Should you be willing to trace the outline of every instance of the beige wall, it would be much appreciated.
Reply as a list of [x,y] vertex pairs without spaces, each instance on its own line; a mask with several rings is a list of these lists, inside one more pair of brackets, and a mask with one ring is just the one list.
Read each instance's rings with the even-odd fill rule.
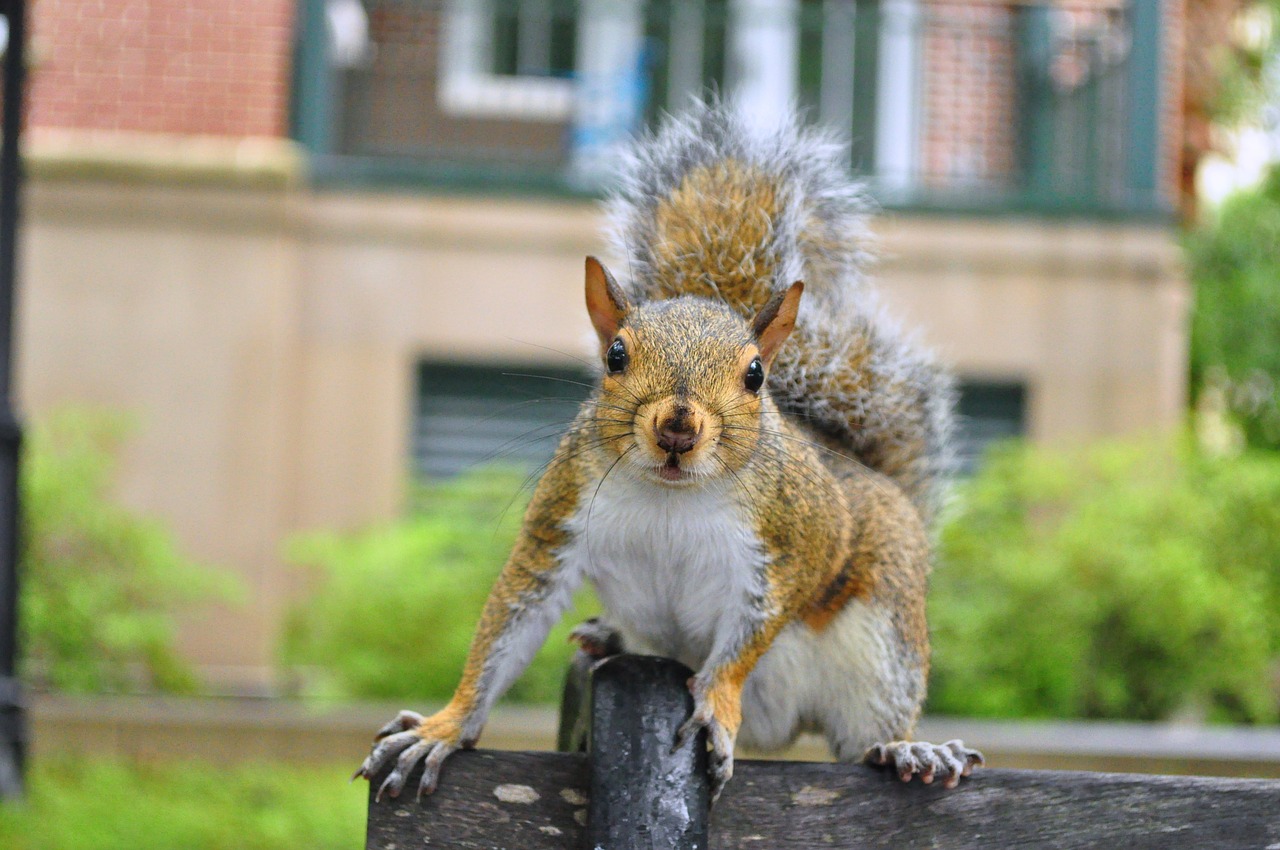
[[[20,301],[20,392],[29,419],[65,402],[95,402],[136,412],[140,427],[125,456],[120,493],[130,505],[168,520],[194,557],[244,576],[251,591],[244,606],[184,617],[185,644],[210,678],[231,690],[268,690],[275,627],[291,585],[278,559],[281,538],[302,527],[357,525],[395,512],[407,464],[413,366],[419,358],[563,361],[583,352],[588,327],[581,304],[582,256],[602,250],[596,209],[583,203],[324,193],[282,186],[240,189],[52,178],[34,180],[29,188]],[[1178,421],[1184,402],[1186,288],[1173,235],[1162,227],[888,216],[878,226],[885,258],[877,275],[891,308],[965,375],[1025,380],[1030,390],[1030,431],[1038,438],[1070,438],[1168,426]]]

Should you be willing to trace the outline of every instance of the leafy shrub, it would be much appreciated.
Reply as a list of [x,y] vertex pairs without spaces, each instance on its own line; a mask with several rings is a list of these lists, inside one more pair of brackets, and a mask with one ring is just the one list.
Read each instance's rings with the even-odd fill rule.
[[113,502],[110,495],[115,454],[128,430],[122,417],[101,411],[66,409],[28,430],[22,469],[24,540],[20,621],[23,632],[24,676],[33,686],[68,691],[120,690],[140,685],[171,691],[191,690],[196,682],[189,667],[174,650],[174,623],[169,612],[174,605],[230,593],[230,587],[182,557],[171,535],[158,522],[141,518]]
[[1191,337],[1192,388],[1201,400],[1217,396],[1241,426],[1250,445],[1280,449],[1280,318],[1280,168],[1275,168],[1260,188],[1238,194],[1226,202],[1216,220],[1188,239],[1188,254],[1196,295]]
[[1010,445],[993,452],[982,472],[964,487],[941,535],[940,564],[934,575],[930,606],[935,651],[930,710],[970,715],[1156,719],[1189,712],[1215,720],[1264,722],[1278,719],[1277,665],[1280,649],[1280,456],[1251,452],[1231,459],[1202,457],[1186,441],[1116,443],[1069,451]]
[[[288,545],[289,560],[314,570],[315,592],[291,613],[283,641],[283,662],[308,680],[304,688],[326,696],[445,700],[453,694],[487,593],[512,548],[523,512],[519,474],[502,470],[482,470],[424,490],[414,513],[402,520],[351,534],[320,533],[301,537]],[[556,701],[572,648],[567,641],[568,630],[595,609],[582,598],[554,630],[524,676],[509,690],[508,698],[519,701]]]

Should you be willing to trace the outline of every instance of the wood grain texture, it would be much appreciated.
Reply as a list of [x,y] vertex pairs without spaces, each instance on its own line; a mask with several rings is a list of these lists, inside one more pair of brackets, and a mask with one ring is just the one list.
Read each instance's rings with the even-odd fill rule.
[[[455,753],[444,766],[438,791],[416,802],[409,789],[399,798],[374,802],[372,793],[383,781],[377,776],[370,786],[366,847],[370,850],[392,850],[398,848],[455,848],[459,850],[560,850],[579,847],[586,818],[588,767],[587,756],[576,754],[505,752],[476,750]],[[405,788],[416,789],[422,766],[416,768]]]
[[[790,850],[944,847],[950,850],[1005,848],[1073,848],[1280,850],[1280,781],[1040,771],[980,770],[954,790],[903,784],[889,775],[861,766],[791,762],[742,761],[711,816],[711,849]],[[458,753],[447,764],[437,793],[417,804],[411,796],[369,804],[368,847],[372,850],[413,847],[501,850],[563,850],[581,847],[587,804],[588,761],[584,755],[477,751]],[[538,799],[520,803],[521,792],[495,793],[502,787],[528,786]]]
[[862,766],[789,762],[743,762],[712,814],[711,848],[734,848],[892,848],[943,847],[953,850],[972,848],[1153,848],[1242,848],[1280,850],[1280,781],[1047,771],[979,770],[953,790],[913,783],[907,786],[891,775]]
[[[938,848],[953,850],[1020,848],[1155,850],[1280,850],[1280,780],[1266,780],[1047,771],[979,769],[956,789],[901,783],[893,774],[860,765],[743,760],[710,815],[709,847],[713,850],[778,850]],[[576,748],[589,727],[593,753],[458,752],[445,766],[438,792],[418,803],[410,797],[377,803],[370,797],[367,847],[373,850],[413,847],[500,850],[565,850],[584,846],[588,821],[594,826],[592,848],[673,848],[687,832],[701,848],[701,832],[663,828],[673,807],[687,814],[706,804],[705,752],[672,754],[669,743],[691,707],[685,681],[690,671],[668,660],[621,655],[598,666],[585,661],[572,668],[562,736]],[[592,785],[606,789],[595,807],[587,798]],[[405,785],[415,789],[420,768]]]

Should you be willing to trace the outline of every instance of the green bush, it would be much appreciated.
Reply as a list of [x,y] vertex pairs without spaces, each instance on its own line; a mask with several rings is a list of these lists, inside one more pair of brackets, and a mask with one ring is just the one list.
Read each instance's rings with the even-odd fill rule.
[[1187,240],[1188,256],[1196,294],[1191,337],[1191,365],[1193,390],[1202,402],[1210,401],[1226,409],[1241,426],[1250,446],[1280,448],[1280,168],[1275,168],[1260,188],[1239,194],[1228,200],[1215,220]]
[[995,716],[1161,719],[1177,714],[1243,722],[1275,722],[1278,712],[1277,679],[1280,639],[1280,456],[1261,452],[1216,459],[1202,456],[1186,441],[1112,443],[1068,452],[1010,445],[993,452],[981,473],[963,488],[941,534],[940,563],[934,575],[930,606],[935,652],[929,709],[942,713]]
[[[290,614],[283,642],[283,662],[304,679],[304,690],[326,696],[428,700],[447,700],[456,685],[485,597],[512,547],[523,512],[520,475],[508,470],[482,470],[423,490],[416,511],[401,521],[351,534],[315,533],[290,542],[288,559],[313,570],[315,592]],[[582,598],[552,633],[524,676],[510,689],[509,698],[518,701],[555,701],[558,696],[572,647],[567,642],[568,630],[595,609]]]
[[230,585],[187,561],[161,523],[141,518],[115,503],[110,495],[116,453],[128,429],[122,417],[101,411],[68,409],[29,429],[22,465],[24,539],[20,619],[24,654],[23,675],[32,686],[67,691],[121,690],[139,686],[171,691],[191,690],[195,684],[191,671],[174,650],[173,605],[230,593]]
[[0,805],[0,846],[10,850],[104,850],[109,847],[136,850],[316,850],[360,847],[362,843],[366,794],[364,784],[347,784],[343,767],[284,767],[266,764],[221,768],[198,762],[142,764],[102,759],[41,760],[34,761],[28,781],[28,796],[22,805]]

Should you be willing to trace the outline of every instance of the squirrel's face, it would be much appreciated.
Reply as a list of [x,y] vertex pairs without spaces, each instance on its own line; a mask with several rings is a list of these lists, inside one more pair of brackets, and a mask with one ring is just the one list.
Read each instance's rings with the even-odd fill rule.
[[749,460],[759,441],[761,408],[769,364],[794,325],[802,284],[774,297],[750,324],[725,305],[696,297],[683,297],[632,307],[608,271],[593,258],[587,258],[587,307],[600,339],[604,371],[594,422],[599,448],[615,458],[613,463],[658,484],[679,487],[734,474]]

